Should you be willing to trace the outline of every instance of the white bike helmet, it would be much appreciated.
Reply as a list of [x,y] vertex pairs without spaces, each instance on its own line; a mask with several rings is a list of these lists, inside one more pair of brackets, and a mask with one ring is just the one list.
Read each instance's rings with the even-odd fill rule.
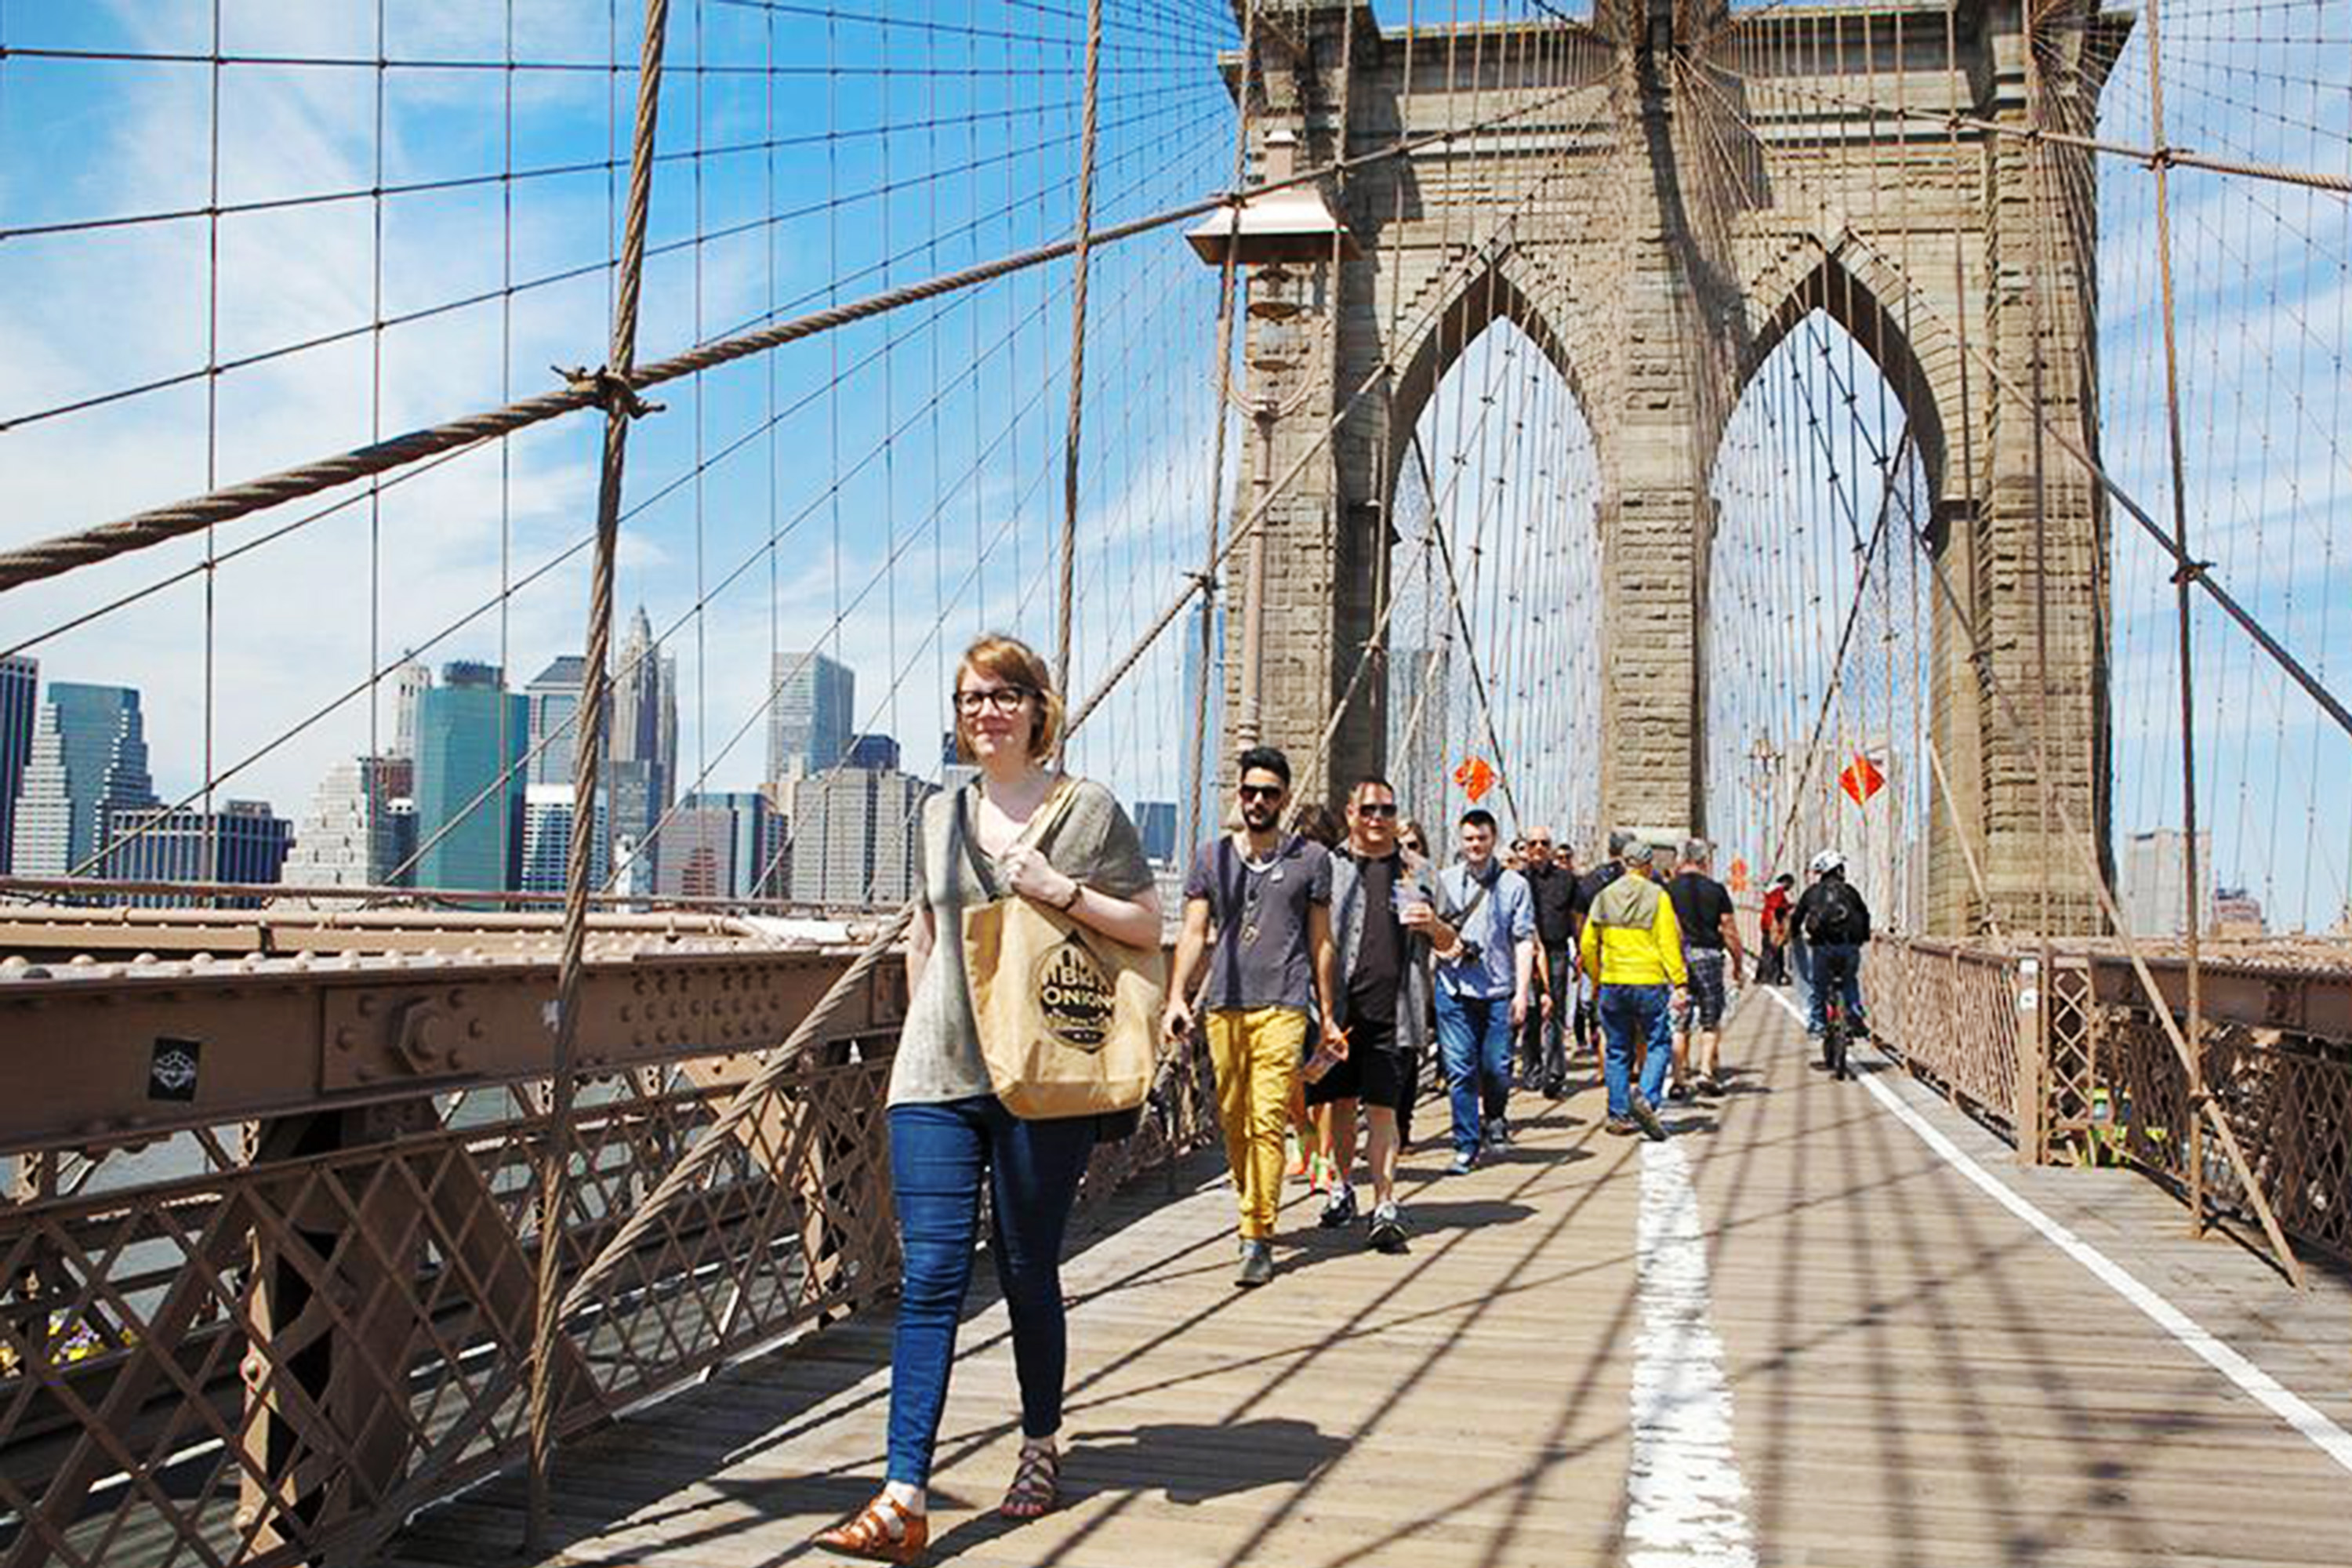
[[1817,877],[1835,871],[1842,872],[1845,865],[1844,857],[1836,849],[1825,849],[1815,856],[1810,863],[1810,870]]

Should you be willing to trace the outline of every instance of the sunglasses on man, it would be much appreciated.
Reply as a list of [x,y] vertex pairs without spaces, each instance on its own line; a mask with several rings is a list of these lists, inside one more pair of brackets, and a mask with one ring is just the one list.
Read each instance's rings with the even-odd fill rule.
[[1278,801],[1287,793],[1284,785],[1255,785],[1244,784],[1237,788],[1238,797],[1244,801],[1257,800]]
[[1394,803],[1374,802],[1358,802],[1355,808],[1359,816],[1378,819],[1390,819],[1398,816],[1398,807]]

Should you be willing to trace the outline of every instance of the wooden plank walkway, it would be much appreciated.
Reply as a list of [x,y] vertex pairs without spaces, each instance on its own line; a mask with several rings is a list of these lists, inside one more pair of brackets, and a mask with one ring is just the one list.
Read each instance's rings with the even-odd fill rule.
[[[1649,1564],[2347,1563],[2352,1475],[1957,1172],[1860,1082],[1832,1083],[1813,1069],[1786,1011],[1758,993],[1734,1020],[1735,1093],[1657,1148],[1602,1133],[1597,1088],[1554,1107],[1523,1095],[1520,1145],[1467,1177],[1445,1178],[1435,1142],[1408,1157],[1409,1256],[1365,1253],[1360,1237],[1317,1232],[1304,1188],[1294,1189],[1276,1283],[1254,1294],[1231,1289],[1230,1199],[1216,1165],[1192,1165],[1171,1198],[1155,1179],[1116,1201],[1108,1228],[1072,1260],[1071,1507],[1016,1529],[987,1512],[1012,1469],[1016,1400],[1001,1307],[967,1322],[936,1476],[934,1562],[1124,1568]],[[889,1321],[882,1312],[743,1368],[567,1450],[557,1478],[559,1563],[734,1568],[833,1561],[805,1537],[867,1497],[880,1473]],[[2000,1179],[2333,1418],[2352,1426],[2347,1282],[2322,1274],[2300,1295],[2230,1240],[2192,1240],[2173,1201],[2128,1173],[2020,1170],[2002,1145],[1896,1072],[1876,1077]],[[409,1568],[514,1563],[522,1488],[509,1478],[421,1517],[389,1555]]]

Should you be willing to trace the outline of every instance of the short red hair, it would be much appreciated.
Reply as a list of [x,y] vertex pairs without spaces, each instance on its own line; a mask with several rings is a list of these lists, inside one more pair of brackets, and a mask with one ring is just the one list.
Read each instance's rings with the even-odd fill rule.
[[[1059,745],[1065,716],[1064,701],[1054,687],[1051,672],[1044,659],[1024,642],[1006,635],[992,633],[977,637],[964,651],[959,662],[955,688],[961,691],[963,673],[969,671],[990,678],[1005,685],[1024,687],[1035,693],[1035,706],[1028,753],[1034,760],[1052,756]],[[955,736],[959,758],[967,763],[976,760],[969,728],[959,708],[950,710],[955,712]]]

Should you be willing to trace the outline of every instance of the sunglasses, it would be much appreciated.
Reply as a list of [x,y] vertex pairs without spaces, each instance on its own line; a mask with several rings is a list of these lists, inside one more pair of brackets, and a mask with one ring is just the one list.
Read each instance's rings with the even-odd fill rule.
[[1537,838],[1526,840],[1526,847],[1529,849],[1549,849],[1552,846],[1552,841],[1549,839]]
[[1398,814],[1398,808],[1394,803],[1360,802],[1355,808],[1360,816],[1378,819],[1394,818]]
[[1257,800],[1278,801],[1286,793],[1284,785],[1253,785],[1244,784],[1238,786],[1237,794],[1242,800]]

